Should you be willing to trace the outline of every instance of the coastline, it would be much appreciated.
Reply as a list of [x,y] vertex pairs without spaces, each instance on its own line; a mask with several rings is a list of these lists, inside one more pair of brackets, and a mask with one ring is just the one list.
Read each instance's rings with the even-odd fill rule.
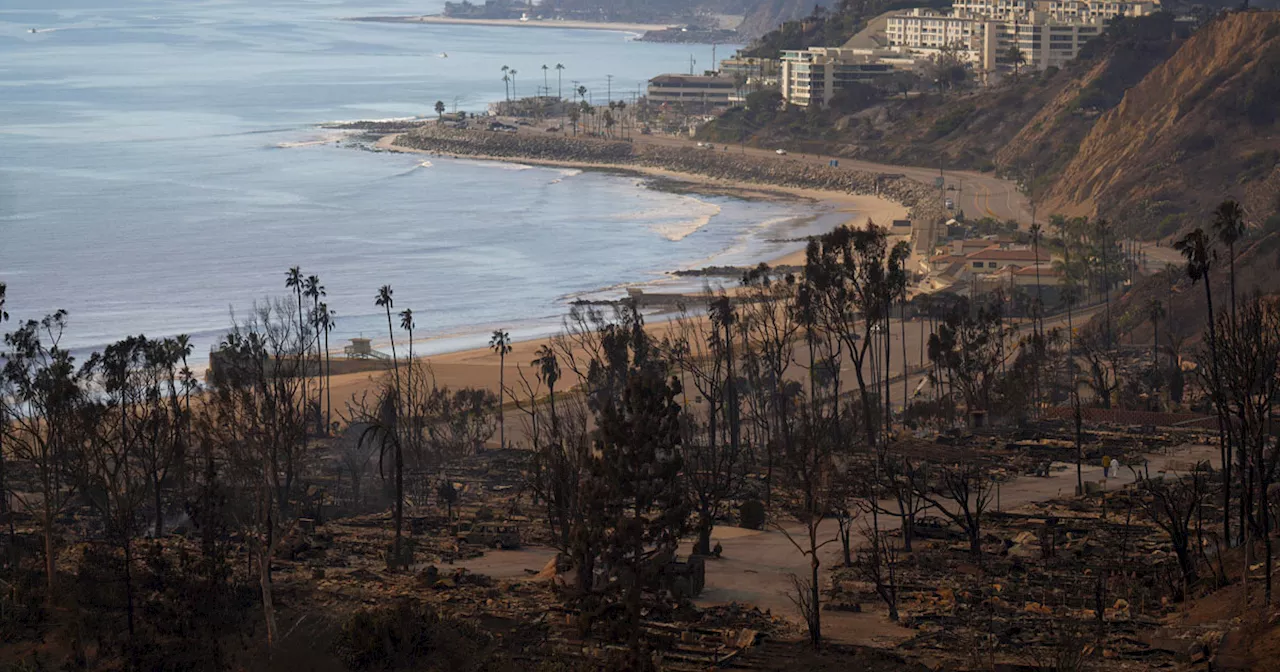
[[[517,163],[547,167],[599,171],[668,181],[685,185],[689,193],[732,197],[747,200],[783,201],[788,200],[806,202],[824,206],[828,212],[850,214],[845,223],[866,218],[879,222],[906,217],[908,207],[882,197],[831,190],[811,189],[779,185],[767,185],[739,180],[726,179],[650,166],[624,163],[603,163],[530,157],[526,158],[480,154],[463,154],[421,149],[395,144],[403,133],[395,132],[383,136],[372,146],[379,151],[422,154],[455,159]],[[764,262],[770,265],[795,265],[803,259],[803,248],[782,254],[758,259],[752,263]]]
[[[832,190],[808,189],[727,179],[642,165],[470,154],[454,154],[394,145],[401,133],[390,133],[381,137],[374,145],[374,150],[428,155],[457,159],[503,162],[559,168],[602,171],[676,183],[687,193],[723,196],[752,200],[808,202],[834,213],[846,214],[845,222],[860,222],[868,218],[881,222],[905,216],[908,208],[883,197]],[[492,350],[482,345],[447,350],[441,353],[414,358],[430,367],[439,384],[454,387],[479,387],[496,392],[500,359]],[[554,338],[545,334],[522,338],[513,334],[512,351],[506,358],[504,368],[508,381],[518,380],[522,364],[536,356],[536,351]],[[376,384],[381,372],[363,372],[334,376],[333,384],[334,397],[346,399],[368,390]],[[678,313],[667,308],[649,316],[645,327],[660,338],[674,328]],[[804,246],[797,241],[798,249],[753,260],[752,264],[762,262],[775,266],[797,266],[803,264]],[[693,312],[689,318],[695,323],[703,323],[706,317]],[[680,292],[681,296],[696,297],[701,292]],[[509,408],[505,411],[514,422],[516,412]],[[427,344],[444,339],[422,339],[419,343]]]
[[444,25],[461,25],[511,27],[550,28],[581,30],[595,30],[625,32],[635,32],[662,31],[675,26],[667,24],[653,24],[598,22],[573,20],[533,19],[527,21],[516,19],[476,19],[447,17],[439,15],[423,15],[421,16],[386,16],[352,17],[345,20],[371,22],[394,23],[418,23]]

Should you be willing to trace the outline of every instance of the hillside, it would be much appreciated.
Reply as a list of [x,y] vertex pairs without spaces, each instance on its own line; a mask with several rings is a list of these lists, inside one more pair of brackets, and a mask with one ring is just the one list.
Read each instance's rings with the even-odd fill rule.
[[756,39],[777,28],[784,23],[801,19],[811,13],[816,6],[827,6],[830,0],[822,0],[816,3],[811,0],[761,0],[749,9],[737,29],[740,35],[749,39]]
[[[826,110],[792,109],[771,113],[767,110],[732,111],[705,131],[705,136],[727,142],[743,138],[761,146],[789,146],[798,150],[909,165],[937,166],[941,159],[949,167],[1036,176],[1037,185],[1047,184],[1056,171],[1066,166],[1100,115],[1119,104],[1126,90],[1171,56],[1190,33],[1190,28],[1177,25],[1168,13],[1118,22],[1099,40],[1087,46],[1079,59],[1060,71],[1026,72],[993,88],[900,94],[900,90],[877,90],[869,87],[837,100]],[[905,78],[891,85],[920,86],[920,79]]]
[[1144,237],[1167,236],[1206,220],[1207,213],[1228,196],[1243,201],[1254,225],[1260,225],[1280,210],[1280,128],[1280,12],[1244,12],[1221,16],[1196,33],[1178,52],[1126,93],[1122,102],[1100,118],[1080,144],[1080,149],[1046,193],[1046,204],[1055,211],[1109,216],[1124,229]]

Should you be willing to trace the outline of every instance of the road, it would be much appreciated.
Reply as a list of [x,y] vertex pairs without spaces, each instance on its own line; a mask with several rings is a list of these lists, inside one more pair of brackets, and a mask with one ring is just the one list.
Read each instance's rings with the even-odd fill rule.
[[[1031,219],[1029,202],[1018,190],[1014,182],[983,173],[968,171],[944,171],[944,191],[969,218],[989,216],[1003,221],[1011,219],[1017,220],[1022,228],[1029,227]],[[885,164],[839,157],[839,167],[843,169],[902,175],[927,184],[933,184],[940,173],[939,168],[931,168]],[[777,155],[774,149],[729,146],[724,152],[769,157],[777,161],[805,162],[824,166],[834,157],[827,155],[797,154]],[[668,136],[642,135],[635,138],[635,143],[672,146],[697,146],[692,140]],[[712,151],[720,151],[721,146]]]
[[[731,527],[717,527],[712,540],[722,545],[722,558],[708,561],[705,590],[695,602],[701,607],[735,602],[747,603],[799,622],[799,617],[790,597],[793,590],[791,576],[806,576],[809,570],[809,563],[787,536],[799,540],[806,535],[804,526],[792,523],[771,530],[755,531]],[[864,613],[823,611],[824,636],[841,643],[867,645],[891,645],[916,633],[888,622],[877,605],[864,605],[875,607]],[[1001,511],[1074,493],[1076,480],[1074,465],[1058,464],[1049,477],[1022,476],[1001,485],[999,496]],[[520,550],[488,552],[482,557],[457,564],[502,580],[528,577],[527,569],[540,571],[556,553],[547,547],[529,547]],[[1218,449],[1211,446],[1193,446],[1172,454],[1147,456],[1151,474],[1173,469],[1190,461],[1207,460],[1218,466]],[[840,563],[838,543],[830,543],[818,553],[822,567],[829,568]],[[1102,481],[1102,468],[1096,465],[1085,465],[1082,474],[1085,481]],[[836,523],[828,519],[819,529],[819,541],[835,539]],[[1107,480],[1105,486],[1114,489],[1134,480],[1131,474],[1123,473],[1118,477]],[[889,516],[880,516],[881,529],[896,529],[901,521]],[[691,544],[687,542],[681,553],[689,553]],[[885,507],[892,509],[892,504],[884,502]]]

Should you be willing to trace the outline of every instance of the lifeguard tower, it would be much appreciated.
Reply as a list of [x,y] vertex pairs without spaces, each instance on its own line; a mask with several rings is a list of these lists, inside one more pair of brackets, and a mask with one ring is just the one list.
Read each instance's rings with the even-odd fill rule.
[[358,337],[350,339],[351,344],[344,346],[344,352],[347,357],[351,359],[371,359],[382,360],[390,358],[386,354],[373,349],[369,338]]

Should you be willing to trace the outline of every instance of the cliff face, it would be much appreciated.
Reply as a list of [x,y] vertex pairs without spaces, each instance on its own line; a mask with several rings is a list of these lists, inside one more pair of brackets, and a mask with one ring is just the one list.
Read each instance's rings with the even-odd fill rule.
[[1172,235],[1191,226],[1205,224],[1209,213],[1222,200],[1231,196],[1244,203],[1256,225],[1280,211],[1280,201],[1274,188],[1280,166],[1280,12],[1243,12],[1222,16],[1200,29],[1167,61],[1154,69],[1139,83],[1127,91],[1120,105],[1102,115],[1084,138],[1079,149],[1046,194],[1048,211],[1109,216],[1123,229],[1143,237]]
[[826,0],[815,2],[811,0],[761,0],[747,5],[747,12],[742,22],[737,28],[740,35],[749,40],[759,37],[779,27],[782,23],[803,18],[811,13],[815,5],[826,6],[830,3]]

